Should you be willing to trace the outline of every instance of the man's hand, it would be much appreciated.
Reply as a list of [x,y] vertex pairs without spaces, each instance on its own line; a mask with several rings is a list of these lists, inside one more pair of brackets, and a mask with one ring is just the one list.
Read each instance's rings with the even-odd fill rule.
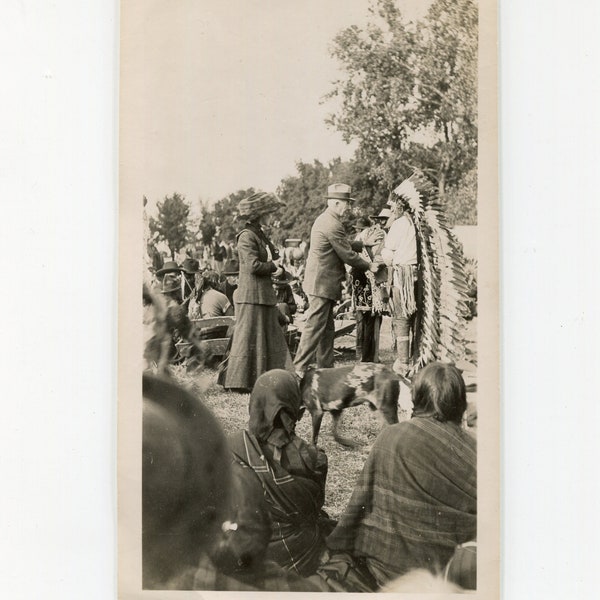
[[371,228],[367,230],[365,235],[363,239],[365,246],[373,246],[377,244],[383,240],[385,236],[384,230]]
[[377,273],[379,269],[383,266],[384,263],[380,261],[376,261],[378,262],[372,262],[369,266],[369,271],[371,271],[373,273]]

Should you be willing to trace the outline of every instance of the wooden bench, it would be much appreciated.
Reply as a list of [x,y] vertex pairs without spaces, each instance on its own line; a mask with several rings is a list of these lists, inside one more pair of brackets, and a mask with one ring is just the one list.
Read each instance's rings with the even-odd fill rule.
[[229,343],[231,327],[235,324],[235,316],[222,316],[220,317],[211,317],[191,320],[194,327],[194,334],[201,344],[207,348],[209,354],[216,357],[220,357],[224,356]]

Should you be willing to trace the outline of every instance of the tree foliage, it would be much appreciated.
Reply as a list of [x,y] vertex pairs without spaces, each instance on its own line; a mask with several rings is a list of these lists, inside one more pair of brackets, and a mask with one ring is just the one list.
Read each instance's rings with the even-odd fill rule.
[[233,242],[240,228],[240,224],[236,217],[237,206],[241,200],[250,196],[255,193],[255,188],[249,188],[244,190],[240,190],[225,197],[216,202],[210,210],[207,205],[203,205],[201,209],[201,218],[200,229],[203,244],[207,245],[211,243],[216,235],[220,241]]
[[293,237],[308,241],[312,225],[319,214],[325,210],[327,187],[333,183],[342,182],[351,185],[355,199],[353,210],[347,213],[346,220],[348,225],[353,222],[358,214],[367,215],[379,210],[386,202],[388,190],[383,189],[367,171],[364,164],[354,161],[344,162],[337,158],[326,165],[315,159],[312,163],[297,162],[296,166],[297,174],[283,179],[276,192],[286,206],[280,212],[277,223],[272,232],[273,241],[281,244],[286,238]]
[[[476,166],[477,148],[477,5],[471,0],[434,0],[425,18],[415,25],[406,24],[395,0],[374,0],[371,6],[371,20],[364,29],[353,25],[339,33],[334,40],[331,53],[340,63],[345,77],[335,82],[327,98],[341,101],[338,112],[329,116],[328,122],[343,134],[345,141],[358,141],[357,161],[362,162],[383,187],[391,188],[415,170],[420,170],[438,186],[441,199],[445,201],[448,190],[457,188],[465,175]],[[473,197],[470,203],[474,209],[477,199]]]
[[189,219],[190,207],[183,196],[175,192],[172,196],[167,197],[161,202],[157,202],[158,214],[158,218],[150,217],[149,226],[151,233],[158,232],[159,238],[167,243],[173,260],[175,259],[175,254],[181,250],[187,243],[190,235],[189,226]]

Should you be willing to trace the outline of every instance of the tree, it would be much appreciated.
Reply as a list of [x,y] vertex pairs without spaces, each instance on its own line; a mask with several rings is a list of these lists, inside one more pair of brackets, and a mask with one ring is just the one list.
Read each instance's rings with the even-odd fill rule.
[[244,190],[240,190],[225,197],[215,203],[213,212],[215,221],[215,225],[219,228],[219,234],[222,241],[235,241],[235,237],[239,231],[242,224],[236,218],[238,205],[240,201],[254,194],[256,190],[252,187]]
[[[383,187],[391,188],[416,170],[420,170],[438,187],[441,199],[444,203],[449,189],[455,192],[466,174],[476,167],[477,147],[477,7],[472,0],[434,0],[425,18],[414,26],[405,23],[395,0],[373,0],[370,8],[371,22],[363,29],[353,26],[341,31],[333,41],[332,54],[340,63],[346,77],[335,82],[333,90],[325,97],[341,99],[340,109],[328,118],[328,123],[339,130],[347,142],[358,141],[356,160],[367,165],[368,173]],[[475,195],[470,200],[471,208],[475,209],[476,199]]]
[[425,124],[435,132],[436,140],[432,146],[422,148],[421,169],[437,183],[441,198],[445,198],[447,186],[457,186],[466,173],[476,167],[477,153],[477,42],[478,8],[471,0],[436,0],[431,6],[423,22],[418,25],[415,63],[417,103],[415,113],[416,122]]
[[374,20],[363,30],[354,25],[339,33],[333,41],[332,54],[340,63],[347,78],[334,82],[334,88],[325,99],[339,98],[342,102],[339,111],[329,116],[327,122],[340,131],[347,142],[357,140],[359,144],[356,159],[368,165],[371,174],[376,177],[383,186],[390,188],[402,178],[411,174],[403,167],[402,158],[407,146],[412,124],[414,79],[412,64],[414,60],[414,35],[403,23],[400,11],[392,0],[379,0],[370,10]]
[[201,205],[201,218],[199,226],[199,230],[201,235],[201,240],[204,245],[210,245],[216,232],[216,227],[214,217],[212,211],[204,201]]
[[173,196],[165,197],[164,201],[157,203],[158,213],[158,219],[151,217],[149,222],[149,226],[152,233],[158,232],[159,238],[167,243],[171,252],[171,258],[175,260],[175,254],[184,247],[189,238],[189,217],[190,207],[183,196],[175,192]]

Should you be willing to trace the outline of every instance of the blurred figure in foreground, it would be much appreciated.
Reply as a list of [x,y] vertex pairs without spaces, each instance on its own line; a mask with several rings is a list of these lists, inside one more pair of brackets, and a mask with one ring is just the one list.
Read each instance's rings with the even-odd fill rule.
[[143,589],[190,589],[194,571],[202,554],[212,543],[221,525],[229,496],[230,470],[225,438],[217,421],[207,409],[191,395],[172,383],[149,375],[143,375],[142,519],[142,555]]
[[235,465],[232,478],[230,457],[224,436],[216,419],[201,402],[174,383],[144,374],[143,383],[142,519],[143,588],[157,590],[271,591],[319,591],[327,588],[317,576],[312,583],[266,559],[265,555],[271,532],[269,514],[260,485],[244,477],[241,468]]

